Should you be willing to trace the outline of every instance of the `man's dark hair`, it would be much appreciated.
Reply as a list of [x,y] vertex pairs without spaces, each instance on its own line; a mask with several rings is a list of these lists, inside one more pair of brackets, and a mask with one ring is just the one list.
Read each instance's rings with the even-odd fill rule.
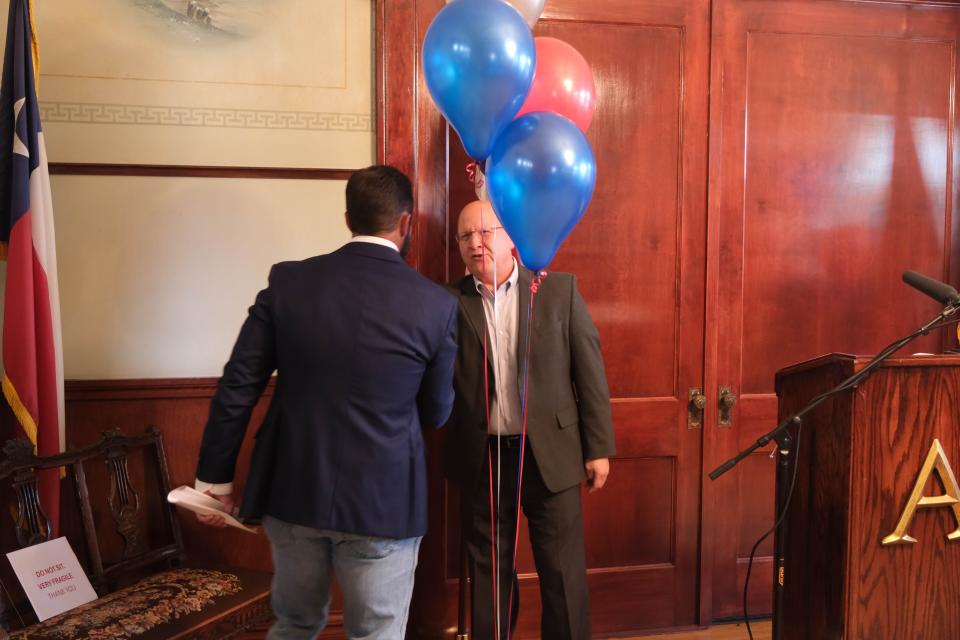
[[374,165],[357,171],[349,178],[346,188],[347,223],[351,231],[357,234],[372,235],[392,230],[396,227],[402,214],[406,212],[412,212],[413,199],[411,182],[405,174],[390,165]]

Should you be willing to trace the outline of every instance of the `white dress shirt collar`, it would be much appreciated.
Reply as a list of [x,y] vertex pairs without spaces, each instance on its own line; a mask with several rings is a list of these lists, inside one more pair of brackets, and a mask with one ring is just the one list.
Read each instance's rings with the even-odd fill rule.
[[[502,296],[514,288],[518,281],[519,273],[518,265],[515,258],[513,261],[513,269],[509,278],[498,288],[497,295]],[[477,291],[482,295],[487,294],[486,289],[481,280],[480,280],[475,276],[473,276],[474,283]]]
[[376,236],[362,235],[358,235],[351,238],[350,243],[357,242],[361,242],[380,245],[386,247],[387,247],[399,252],[399,250],[396,244],[388,239]]

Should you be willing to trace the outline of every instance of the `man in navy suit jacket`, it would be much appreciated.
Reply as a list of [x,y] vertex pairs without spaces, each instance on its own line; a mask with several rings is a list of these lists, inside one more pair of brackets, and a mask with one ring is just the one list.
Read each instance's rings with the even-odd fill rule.
[[[247,519],[262,519],[272,547],[275,574],[272,601],[277,620],[268,639],[314,638],[326,625],[332,575],[336,573],[344,598],[344,626],[350,638],[403,638],[419,544],[427,525],[426,469],[421,428],[442,426],[454,404],[452,380],[456,348],[457,302],[449,293],[409,268],[402,258],[410,242],[412,191],[408,178],[393,167],[375,166],[357,172],[348,180],[346,220],[354,238],[334,253],[272,267],[268,287],[259,293],[243,326],[213,400],[200,451],[196,485],[232,509],[233,470],[252,410],[274,370],[277,374],[276,392],[257,439],[240,515]],[[204,517],[205,523],[222,525],[222,518]]]

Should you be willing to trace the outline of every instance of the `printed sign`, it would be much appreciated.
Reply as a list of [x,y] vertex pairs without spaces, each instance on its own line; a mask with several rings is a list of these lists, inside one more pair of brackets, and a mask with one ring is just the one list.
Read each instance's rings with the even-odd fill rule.
[[98,598],[68,541],[63,536],[56,539],[9,553],[7,556],[39,620],[42,621]]

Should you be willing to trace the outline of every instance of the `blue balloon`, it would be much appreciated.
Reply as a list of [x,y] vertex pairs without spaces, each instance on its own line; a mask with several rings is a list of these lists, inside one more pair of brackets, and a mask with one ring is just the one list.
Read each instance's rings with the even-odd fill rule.
[[496,137],[514,118],[522,106],[531,87],[535,68],[535,48],[533,36],[525,20],[517,10],[502,0],[457,0],[445,6],[436,16],[425,35],[423,47],[423,67],[427,86],[434,102],[459,135],[467,153],[477,161],[487,158]]
[[596,161],[591,147],[585,136],[571,120],[554,113],[536,112],[522,116],[509,125],[496,141],[486,165],[487,183],[490,201],[502,224],[514,242],[523,264],[534,271],[544,269],[551,261],[560,245],[579,221],[591,199],[596,182]]

